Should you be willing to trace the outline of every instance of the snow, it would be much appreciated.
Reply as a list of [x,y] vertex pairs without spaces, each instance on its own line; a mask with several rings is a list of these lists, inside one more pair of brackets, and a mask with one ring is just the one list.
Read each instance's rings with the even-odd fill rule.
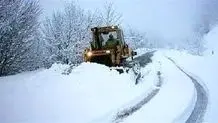
[[218,57],[212,56],[206,56],[202,57],[198,56],[194,56],[183,53],[177,52],[168,52],[167,55],[171,57],[181,66],[187,71],[194,74],[197,77],[202,81],[201,83],[209,92],[209,104],[206,116],[205,121],[206,122],[212,123],[217,121],[218,107],[217,108],[218,101],[217,92],[218,94],[217,88],[218,84],[217,83],[218,78],[216,74],[218,71],[218,64],[217,66],[218,61]]
[[[218,100],[217,94],[218,92],[217,88],[218,86],[218,82],[217,84],[218,77],[216,73],[218,73],[218,53],[217,55],[218,49],[217,41],[218,37],[218,26],[216,26],[206,35],[205,36],[205,41],[208,42],[207,45],[208,50],[206,51],[205,56],[193,56],[185,53],[177,52],[167,52],[166,54],[176,60],[176,62],[186,70],[191,73],[192,73],[198,77],[200,80],[201,78],[202,83],[207,89],[209,92],[209,103],[208,110],[206,115],[205,122],[213,123],[218,121],[217,117],[218,111],[218,106],[217,108]],[[214,52],[214,54],[211,54],[211,50],[215,51]]]
[[[14,76],[4,77],[0,78],[0,116],[1,122],[8,123],[22,122],[23,123],[32,123],[43,122],[47,123],[52,122],[56,123],[65,122],[89,123],[90,122],[96,123],[97,122],[111,122],[117,113],[122,110],[136,104],[153,89],[157,88],[157,71],[161,71],[163,80],[163,87],[160,87],[160,92],[147,104],[141,109],[131,116],[126,119],[125,122],[132,122],[137,119],[139,123],[143,121],[154,122],[159,122],[163,121],[170,122],[176,120],[181,120],[180,115],[184,115],[183,112],[187,115],[192,106],[189,105],[194,103],[193,97],[195,94],[193,89],[193,85],[188,78],[179,71],[167,60],[158,52],[152,60],[154,61],[141,70],[144,77],[137,87],[135,84],[133,74],[129,73],[120,74],[115,70],[111,70],[106,66],[93,63],[84,63],[73,69],[71,75],[63,75],[62,72],[70,66],[65,65],[55,64],[49,69],[41,70],[33,72],[20,74]],[[189,108],[187,112],[187,104]],[[146,120],[143,116],[147,116]]]
[[[0,77],[0,123],[109,123],[113,122],[118,114],[130,108],[135,106],[156,89],[157,93],[152,98],[133,113],[121,120],[124,123],[139,123],[143,122],[154,123],[169,123],[173,122],[180,123],[186,122],[195,107],[198,94],[191,79],[180,70],[167,57],[171,58],[187,73],[198,80],[199,84],[201,84],[209,95],[209,102],[203,122],[215,123],[218,121],[217,117],[218,111],[217,81],[218,65],[218,24],[207,34],[205,34],[204,39],[207,49],[203,56],[195,56],[183,51],[160,49],[137,49],[138,57],[147,52],[154,50],[156,51],[152,58],[152,62],[142,69],[142,77],[138,85],[135,85],[135,77],[132,71],[122,74],[105,66],[94,63],[84,63],[74,67],[69,75],[63,74],[73,66],[58,64],[53,64],[51,68],[47,69],[40,69],[35,71],[23,73],[11,76]],[[214,13],[216,6],[215,2],[197,2],[194,0],[181,0],[176,2],[172,0],[157,1],[145,1],[141,0],[133,1],[119,0],[121,1],[112,0],[115,4],[116,11],[123,13],[124,23],[121,25],[125,27],[129,24],[143,32],[146,30],[146,42],[152,41],[151,46],[156,47],[165,46],[165,44],[173,45],[177,45],[185,43],[184,47],[190,50],[194,50],[192,46],[189,47],[187,43],[199,42],[199,40],[193,40],[196,35],[192,32],[202,26],[206,31],[213,22],[217,15]],[[43,9],[43,14],[40,20],[44,20],[44,16],[50,17],[52,12],[59,9],[63,11],[63,5],[72,0],[41,0],[40,3]],[[90,1],[86,0],[79,0],[75,2],[86,10],[96,11],[96,8],[102,9],[103,1],[99,0]],[[75,56],[66,52],[61,52],[63,56]],[[76,25],[83,25],[82,18]],[[131,10],[133,3],[136,7]],[[160,71],[161,79],[157,74]],[[206,21],[204,15],[208,15]],[[86,33],[82,29],[80,32]],[[69,48],[70,52],[73,49]],[[78,36],[74,36],[74,39]]]
[[[195,90],[191,81],[191,80],[180,71],[167,59],[160,53],[162,52],[158,52],[153,59],[155,61],[160,61],[161,65],[161,69],[163,81],[163,84],[160,90],[159,94],[158,94],[146,105],[140,110],[126,120],[125,123],[130,123],[135,122],[140,123],[145,122],[160,123],[181,122],[185,122],[185,121],[191,112],[193,108],[193,103],[197,100],[192,98],[196,96]],[[188,109],[186,108],[188,105]]]
[[[217,47],[211,44],[216,43],[218,30],[216,26],[214,29],[205,36],[205,40],[211,43],[208,48],[208,53],[204,56],[195,56],[191,55],[186,52],[171,50],[157,50],[152,58],[152,63],[150,63],[144,68],[142,68],[142,73],[143,77],[138,85],[135,85],[133,73],[131,71],[128,73],[120,74],[115,70],[111,70],[108,67],[94,63],[83,63],[73,69],[69,75],[61,74],[71,66],[59,64],[55,64],[49,69],[41,69],[36,71],[23,73],[12,76],[0,77],[0,123],[7,123],[69,123],[73,122],[78,123],[109,123],[113,121],[117,114],[117,113],[135,105],[153,90],[158,89],[158,93],[147,103],[145,104],[138,110],[123,120],[124,123],[134,123],[149,122],[156,123],[185,122],[190,115],[194,107],[196,100],[196,90],[190,78],[177,68],[166,56],[171,58],[182,68],[188,73],[199,80],[209,94],[209,104],[204,122],[212,123],[217,121],[218,108],[217,85],[218,76],[215,75],[218,71],[218,62]],[[159,80],[157,74],[160,70],[162,83],[161,87],[156,86]],[[145,49],[138,49],[138,56],[151,50]],[[212,49],[216,52],[213,55],[209,53]]]
[[[169,56],[170,57],[176,61],[179,66],[180,66],[186,71],[192,74],[192,76],[193,76],[199,80],[200,84],[204,86],[204,87],[209,93],[209,104],[208,109],[206,113],[206,118],[205,116],[204,122],[212,123],[218,121],[217,117],[218,111],[218,106],[217,108],[218,100],[217,94],[218,92],[217,88],[218,86],[218,82],[217,84],[218,76],[215,74],[218,73],[218,53],[217,55],[218,49],[217,41],[218,37],[218,26],[216,26],[204,37],[207,44],[207,51],[205,52],[205,56],[195,56],[185,53],[187,52],[172,51],[174,50],[168,51],[163,51],[165,55]],[[215,54],[211,54],[211,50],[213,50]]]
[[[111,70],[106,66],[93,63],[84,63],[73,69],[71,75],[66,75],[60,74],[69,66],[57,64],[53,65],[52,68],[38,71],[0,78],[0,122],[9,123],[15,123],[19,122],[26,123],[32,123],[43,122],[47,123],[52,122],[71,122],[84,123],[99,119],[106,114],[116,112],[120,108],[124,106],[139,96],[143,92],[149,88],[153,83],[154,76],[146,77],[143,82],[140,83],[140,86],[135,86],[134,77],[130,74],[120,74],[115,70]],[[148,70],[143,72],[148,73]],[[149,69],[152,69],[151,65]]]

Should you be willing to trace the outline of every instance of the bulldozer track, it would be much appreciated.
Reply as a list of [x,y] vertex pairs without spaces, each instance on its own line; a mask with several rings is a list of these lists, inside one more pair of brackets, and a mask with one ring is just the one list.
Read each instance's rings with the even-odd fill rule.
[[205,113],[207,109],[208,101],[208,94],[204,87],[197,81],[197,79],[190,75],[186,72],[178,65],[177,64],[172,58],[167,57],[172,63],[176,65],[176,67],[180,70],[191,79],[194,85],[197,92],[197,99],[195,103],[195,105],[193,111],[192,110],[191,114],[186,121],[186,123],[201,123],[203,122]]

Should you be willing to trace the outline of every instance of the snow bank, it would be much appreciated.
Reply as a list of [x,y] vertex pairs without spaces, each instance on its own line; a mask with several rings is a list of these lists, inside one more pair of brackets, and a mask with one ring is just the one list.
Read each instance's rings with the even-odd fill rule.
[[[69,66],[58,64],[54,64],[50,69],[46,69],[33,72],[25,73],[7,77],[0,78],[0,122],[5,123],[15,123],[19,122],[24,123],[63,123],[73,122],[78,123],[84,123],[91,122],[100,118],[108,114],[113,114],[118,111],[121,107],[125,106],[146,91],[153,83],[153,76],[146,77],[140,85],[142,86],[135,86],[134,77],[130,74],[125,73],[120,75],[116,70],[111,70],[106,66],[93,63],[83,63],[72,70],[72,74],[66,75],[61,74],[65,69],[69,68]],[[146,69],[145,76],[150,75],[150,70]]]

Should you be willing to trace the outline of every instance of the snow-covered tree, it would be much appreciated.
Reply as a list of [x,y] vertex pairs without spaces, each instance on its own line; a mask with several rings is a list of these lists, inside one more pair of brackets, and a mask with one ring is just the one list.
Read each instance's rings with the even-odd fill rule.
[[21,71],[35,69],[33,68],[37,66],[33,66],[30,60],[30,55],[32,58],[34,54],[31,54],[35,39],[37,30],[38,31],[39,26],[38,19],[40,13],[40,9],[39,5],[37,1],[17,0],[1,0],[0,3],[0,76],[5,75],[16,73]]
[[45,43],[48,50],[49,55],[50,54],[48,59],[51,63],[58,62],[64,63],[67,64],[74,64],[78,63],[82,61],[82,53],[86,46],[87,47],[90,40],[91,40],[90,35],[90,28],[93,23],[93,17],[91,13],[87,13],[76,4],[73,2],[69,3],[71,4],[65,5],[64,12],[55,12],[52,17],[51,19],[47,18],[43,25],[43,31]]
[[147,48],[148,46],[148,40],[146,39],[146,35],[132,28],[129,28],[129,30],[128,28],[126,32],[125,30],[125,39],[127,43],[127,45],[128,43],[130,47],[134,49],[141,48]]
[[205,42],[202,35],[199,33],[194,33],[191,38],[187,39],[184,44],[182,49],[184,49],[188,51],[190,53],[196,55],[202,55],[203,51],[204,53],[205,47]]

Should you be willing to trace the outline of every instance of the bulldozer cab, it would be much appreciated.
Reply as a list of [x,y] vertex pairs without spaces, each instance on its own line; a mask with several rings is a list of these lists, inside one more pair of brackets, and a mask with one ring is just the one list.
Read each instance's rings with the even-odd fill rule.
[[92,33],[93,40],[92,41],[91,43],[90,41],[91,47],[92,50],[96,50],[107,49],[105,46],[105,45],[109,38],[109,35],[113,35],[113,38],[119,42],[119,45],[123,45],[125,44],[124,39],[123,33],[121,29],[118,28],[118,26],[109,26],[105,27],[95,27],[91,29]]

